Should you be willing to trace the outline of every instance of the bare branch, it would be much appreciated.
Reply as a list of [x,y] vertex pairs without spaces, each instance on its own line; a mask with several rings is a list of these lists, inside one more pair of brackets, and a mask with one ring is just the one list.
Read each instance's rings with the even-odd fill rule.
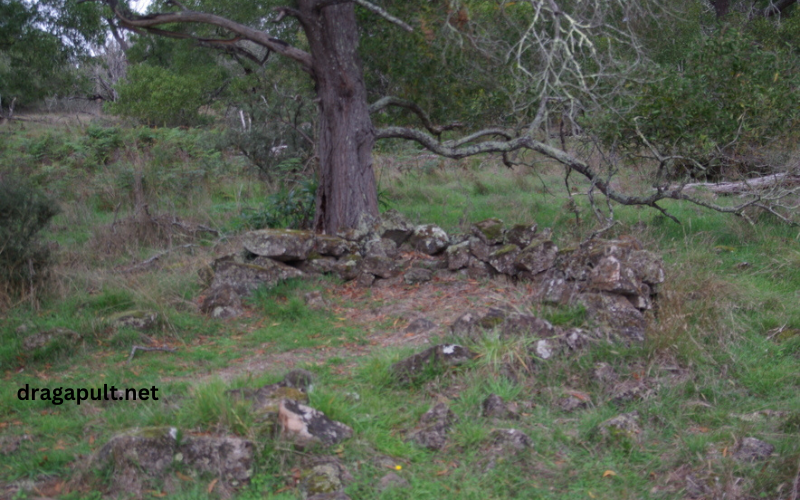
[[414,31],[412,27],[400,19],[390,14],[384,9],[366,0],[321,0],[313,6],[317,9],[322,9],[327,7],[344,3],[355,3],[359,5],[390,22],[398,26],[408,32],[412,32]]
[[415,103],[410,101],[391,96],[385,96],[369,106],[369,113],[373,114],[390,106],[394,106],[407,109],[418,115],[422,122],[424,127],[436,136],[440,136],[444,131],[456,129],[464,125],[458,122],[442,126],[435,125],[424,110]]
[[780,0],[775,3],[771,3],[768,7],[764,9],[763,14],[766,17],[770,17],[776,15],[782,14],[786,9],[797,2],[797,0]]

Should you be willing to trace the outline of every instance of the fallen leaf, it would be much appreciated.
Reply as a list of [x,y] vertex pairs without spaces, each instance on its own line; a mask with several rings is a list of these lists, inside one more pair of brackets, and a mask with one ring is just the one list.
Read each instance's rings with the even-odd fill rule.
[[610,470],[606,470],[603,474],[602,478],[603,477],[612,477],[617,475],[614,471]]
[[215,478],[210,482],[208,487],[207,488],[207,493],[211,493],[216,485],[218,481],[218,478]]
[[89,444],[92,445],[93,445],[95,441],[95,438],[92,434],[89,438]]
[[190,482],[194,481],[194,478],[180,472],[176,472],[176,476],[180,479],[184,481]]
[[594,499],[595,498],[596,498],[594,494],[590,491],[586,492],[588,493],[589,497]]
[[157,491],[155,490],[149,490],[146,492],[153,496],[161,498],[165,497],[168,495],[166,493]]

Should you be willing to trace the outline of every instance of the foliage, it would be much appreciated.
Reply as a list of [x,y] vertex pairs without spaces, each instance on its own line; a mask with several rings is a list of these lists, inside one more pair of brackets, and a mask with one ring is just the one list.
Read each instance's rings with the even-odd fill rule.
[[59,211],[58,205],[46,197],[36,188],[14,176],[0,175],[0,285],[0,294],[7,293],[14,295],[35,291],[35,287],[47,277],[48,268],[51,263],[49,249],[38,241],[38,234]]
[[315,206],[315,198],[318,182],[314,179],[306,179],[289,188],[284,186],[275,193],[268,196],[260,209],[249,208],[242,210],[241,219],[244,226],[250,229],[275,228],[309,229],[313,221]]
[[202,88],[197,80],[188,76],[177,74],[158,66],[140,65],[129,69],[126,79],[115,86],[119,94],[119,101],[107,105],[110,112],[138,119],[151,126],[171,126],[196,124],[200,121],[199,108],[204,102]]
[[685,167],[692,175],[713,177],[721,172],[722,167],[739,163],[756,147],[761,147],[792,134],[800,123],[800,88],[796,84],[800,71],[800,62],[787,46],[765,44],[747,27],[731,23],[707,36],[697,36],[686,49],[679,66],[665,65],[657,67],[649,82],[645,83],[637,94],[629,96],[633,101],[628,110],[620,116],[612,112],[606,113],[593,129],[607,145],[617,144],[633,152],[648,151],[649,143],[665,156],[671,155],[695,158],[701,165],[684,161],[675,161],[670,175],[681,176]]

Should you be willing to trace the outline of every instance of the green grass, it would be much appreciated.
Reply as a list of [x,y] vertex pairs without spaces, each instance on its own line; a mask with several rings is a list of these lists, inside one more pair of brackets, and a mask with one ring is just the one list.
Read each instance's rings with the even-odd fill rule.
[[[7,131],[0,142],[0,161],[24,171],[69,207],[55,221],[45,238],[61,245],[52,288],[36,306],[26,301],[4,312],[0,328],[0,367],[5,389],[0,392],[0,438],[27,436],[16,451],[0,459],[0,485],[52,476],[69,481],[78,457],[96,452],[113,434],[135,426],[177,425],[186,430],[257,437],[259,449],[252,482],[236,492],[235,498],[298,498],[295,488],[285,489],[295,467],[303,467],[305,455],[275,440],[253,417],[247,404],[227,397],[229,388],[255,388],[280,380],[285,370],[265,368],[264,372],[218,377],[259,352],[279,355],[336,348],[334,355],[297,366],[311,370],[317,377],[309,404],[355,429],[355,438],[320,453],[337,455],[354,477],[345,491],[353,498],[477,499],[494,498],[684,498],[684,482],[666,482],[677,471],[692,472],[718,496],[734,487],[749,497],[787,498],[800,460],[800,310],[795,295],[800,286],[798,231],[761,216],[756,224],[676,203],[663,205],[683,222],[678,225],[654,211],[625,206],[614,209],[619,223],[606,236],[634,234],[650,249],[664,255],[668,274],[644,345],[599,345],[567,357],[535,361],[516,383],[503,376],[506,364],[529,364],[528,342],[489,334],[468,344],[481,358],[467,367],[427,373],[411,386],[396,385],[387,371],[392,363],[420,349],[406,347],[374,349],[367,355],[350,353],[349,346],[369,346],[366,332],[337,318],[336,310],[309,310],[302,295],[328,286],[329,282],[289,281],[277,287],[259,290],[247,301],[248,315],[223,322],[200,315],[193,306],[203,289],[194,271],[221,253],[237,250],[223,238],[203,237],[192,249],[167,253],[153,269],[128,273],[124,268],[163,251],[166,245],[125,240],[117,247],[108,246],[111,222],[128,213],[131,169],[138,166],[155,179],[148,196],[161,211],[232,232],[243,207],[257,207],[268,189],[255,183],[232,157],[207,145],[214,132],[112,129]],[[400,152],[396,162],[404,168],[380,171],[383,199],[414,221],[438,223],[449,232],[467,232],[471,223],[490,217],[553,228],[555,241],[562,247],[572,246],[597,228],[585,196],[576,195],[575,210],[569,208],[560,169],[544,164],[540,173],[506,169],[490,159],[421,162]],[[105,383],[122,387],[158,386],[164,400],[117,404],[19,401],[18,387],[96,386]],[[438,400],[446,400],[460,421],[451,429],[446,450],[435,454],[405,441],[404,434]],[[535,445],[486,469],[490,432],[510,426],[530,435]],[[599,362],[611,364],[621,382],[645,379],[654,391],[648,399],[614,402],[611,388],[592,374]],[[29,352],[22,349],[23,336],[59,326],[81,333],[82,342]],[[636,441],[601,438],[597,425],[619,413],[637,411],[642,432]],[[776,446],[774,458],[748,465],[729,458],[737,441],[752,435]],[[132,308],[159,312],[159,325],[147,333],[112,326],[107,317]],[[520,404],[520,420],[497,422],[480,417],[481,403],[491,393]],[[536,307],[531,311],[558,326],[585,326],[586,312],[581,308]],[[377,491],[378,480],[388,471],[377,463],[381,456],[394,461],[411,488]],[[589,407],[567,414],[555,404],[564,389],[589,394]],[[208,481],[182,482],[170,498],[209,499]],[[140,352],[128,363],[131,347],[152,341],[177,350]],[[97,492],[71,492],[60,498],[90,498]],[[781,416],[750,418],[765,409],[786,413]],[[108,478],[98,473],[94,484],[103,489]],[[21,324],[29,325],[28,333],[16,333]]]

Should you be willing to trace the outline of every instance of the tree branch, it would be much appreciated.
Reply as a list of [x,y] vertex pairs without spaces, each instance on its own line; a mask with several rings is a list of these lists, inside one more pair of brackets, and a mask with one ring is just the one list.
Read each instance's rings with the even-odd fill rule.
[[775,3],[771,3],[768,7],[764,9],[763,13],[764,17],[769,17],[783,13],[785,9],[786,9],[797,2],[797,0],[780,0]]
[[412,27],[400,19],[390,14],[382,8],[366,0],[321,0],[313,6],[318,10],[327,7],[344,3],[355,3],[359,5],[390,22],[398,26],[408,32],[412,32],[414,31]]
[[435,125],[430,119],[426,112],[414,102],[402,99],[392,96],[385,96],[369,106],[368,110],[371,115],[390,106],[394,106],[407,109],[419,116],[425,128],[438,137],[445,131],[454,129],[464,126],[459,122],[442,126]]
[[194,23],[205,24],[220,27],[243,39],[251,41],[281,55],[285,56],[301,64],[303,70],[309,73],[313,73],[313,61],[310,54],[275,38],[271,37],[266,33],[235,22],[217,15],[187,10],[171,13],[159,13],[142,16],[128,16],[119,9],[116,0],[104,0],[112,9],[115,15],[119,20],[121,26],[130,29],[139,29],[152,30],[161,25],[173,23]]

